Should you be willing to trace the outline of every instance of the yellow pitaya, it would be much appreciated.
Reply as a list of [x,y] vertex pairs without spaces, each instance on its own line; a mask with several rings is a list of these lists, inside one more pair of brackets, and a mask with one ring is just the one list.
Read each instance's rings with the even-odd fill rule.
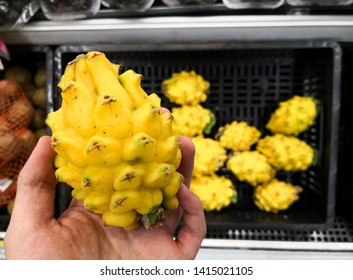
[[57,180],[68,184],[73,188],[72,195],[76,200],[81,200],[88,211],[101,214],[105,225],[122,227],[126,229],[134,229],[142,223],[148,228],[163,222],[166,210],[176,209],[179,203],[176,195],[184,177],[176,171],[180,163],[181,157],[180,143],[172,130],[173,116],[169,113],[161,113],[160,98],[155,94],[148,95],[141,87],[142,76],[129,69],[120,74],[121,67],[109,61],[104,53],[93,51],[78,56],[68,64],[58,85],[62,91],[62,103],[59,109],[49,114],[46,122],[52,131],[52,145],[57,154],[55,161]]

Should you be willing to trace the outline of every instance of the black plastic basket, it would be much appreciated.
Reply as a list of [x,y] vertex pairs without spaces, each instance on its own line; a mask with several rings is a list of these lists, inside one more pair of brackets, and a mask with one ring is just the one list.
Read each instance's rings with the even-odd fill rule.
[[[7,46],[10,52],[11,60],[9,61],[2,59],[5,68],[12,66],[21,66],[26,68],[32,73],[34,73],[41,68],[44,67],[46,68],[47,81],[46,85],[47,99],[47,110],[48,112],[53,110],[53,97],[52,93],[53,87],[53,52],[51,48],[47,46],[25,46],[11,45]],[[5,205],[4,207],[0,207],[0,231],[6,231],[10,218]],[[4,72],[0,72],[0,78],[3,79]]]
[[[234,120],[245,121],[257,127],[265,134],[265,125],[271,113],[277,106],[279,101],[285,100],[295,95],[313,96],[320,101],[320,112],[314,125],[307,131],[301,135],[302,139],[318,150],[318,163],[305,172],[283,173],[281,177],[304,188],[299,201],[288,210],[278,214],[271,214],[258,210],[253,202],[253,186],[240,182],[226,169],[222,169],[219,173],[232,179],[238,191],[238,203],[217,212],[206,212],[207,225],[209,229],[277,229],[298,230],[323,229],[332,225],[335,215],[335,198],[340,92],[341,47],[333,42],[277,42],[273,44],[267,43],[187,44],[141,45],[81,46],[61,46],[55,50],[54,80],[57,85],[67,63],[72,60],[79,54],[92,50],[102,51],[112,61],[123,65],[123,70],[132,69],[144,76],[142,87],[149,93],[161,93],[161,82],[175,73],[184,70],[194,70],[211,83],[211,93],[203,106],[210,108],[216,116],[217,121],[213,135],[218,127]],[[56,87],[54,98],[56,109],[61,102],[60,90]],[[163,106],[170,108],[174,106],[160,94]]]
[[353,69],[353,44],[343,44],[342,46],[344,50],[342,58],[342,105],[340,111],[340,132],[338,158],[337,197],[337,201],[339,201],[336,206],[337,213],[346,218],[349,222],[353,222],[353,145],[352,147],[353,139],[353,134],[352,111],[353,97],[352,93],[353,87],[352,73]]

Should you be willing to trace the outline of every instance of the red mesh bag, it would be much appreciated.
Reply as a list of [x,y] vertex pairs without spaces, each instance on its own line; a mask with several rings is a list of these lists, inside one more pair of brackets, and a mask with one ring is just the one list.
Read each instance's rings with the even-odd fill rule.
[[18,175],[28,158],[36,143],[36,138],[32,131],[27,128],[33,119],[34,109],[32,104],[28,99],[18,84],[12,81],[6,80],[1,80],[0,83],[0,207],[9,202],[15,197],[16,189],[16,182]]

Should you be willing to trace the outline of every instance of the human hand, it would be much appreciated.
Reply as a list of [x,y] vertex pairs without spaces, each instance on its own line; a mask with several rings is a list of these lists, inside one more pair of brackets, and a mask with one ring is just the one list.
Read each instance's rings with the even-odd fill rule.
[[[190,139],[186,137],[180,137],[181,147],[183,154],[179,172],[183,174],[185,179],[178,193],[180,204],[178,209],[169,213],[163,225],[152,229],[148,231],[142,226],[135,230],[127,231],[118,227],[107,227],[103,225],[100,215],[94,214],[86,211],[81,201],[73,201],[65,212],[57,219],[53,218],[54,210],[54,200],[56,180],[53,167],[53,161],[55,154],[50,144],[51,138],[45,135],[40,140],[20,174],[18,179],[16,201],[5,237],[5,254],[7,259],[195,259],[206,232],[205,219],[202,204],[199,198],[188,189],[193,169],[194,147]],[[183,219],[183,225],[174,240],[173,235],[181,218]]]

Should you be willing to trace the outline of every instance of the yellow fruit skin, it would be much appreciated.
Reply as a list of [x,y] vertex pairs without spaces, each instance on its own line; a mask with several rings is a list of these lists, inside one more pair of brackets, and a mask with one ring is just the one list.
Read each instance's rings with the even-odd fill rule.
[[88,192],[86,190],[87,194],[84,200],[84,205],[86,209],[95,213],[99,213],[100,214],[104,213],[109,206],[111,199],[112,194],[111,192],[107,192],[105,193],[92,191]]
[[97,95],[104,96],[108,95],[121,101],[125,106],[131,110],[134,106],[133,102],[129,96],[126,90],[120,83],[117,78],[116,73],[113,71],[112,64],[106,57],[103,53],[97,52],[89,52],[86,56],[86,60],[88,71],[90,71],[93,82],[96,90]]
[[108,168],[92,166],[88,166],[84,171],[82,175],[82,181],[81,185],[88,190],[96,192],[100,192],[104,193],[108,192],[112,192],[115,190],[114,189],[111,183],[114,179],[115,173],[113,168]]
[[65,182],[67,183],[74,188],[79,188],[83,187],[82,182],[80,178],[82,177],[84,168],[80,168],[70,163],[67,164],[59,168],[55,171],[55,175],[58,181],[61,182]]
[[205,101],[210,87],[210,83],[204,79],[201,75],[197,75],[195,71],[182,71],[179,73],[174,73],[171,78],[163,81],[162,86],[162,90],[166,97],[172,102],[181,105],[195,105]]
[[152,161],[157,154],[157,142],[154,138],[143,132],[139,132],[131,137],[126,139],[123,148],[122,154],[125,161],[131,161],[135,162],[140,161]]
[[175,134],[181,136],[179,135],[184,135],[190,137],[198,136],[203,135],[203,133],[208,124],[211,122],[212,114],[210,110],[199,105],[193,105],[195,106],[190,106],[172,107],[172,114],[174,118],[173,129]]
[[150,101],[151,103],[152,104],[156,107],[159,108],[161,107],[161,100],[157,94],[154,93],[150,94],[147,98],[149,103]]
[[75,133],[75,131],[71,129],[64,130],[58,131],[52,134],[52,145],[54,150],[58,154],[67,162],[74,164],[75,166],[82,167],[86,165],[86,162],[83,155],[83,151],[82,147],[85,146],[85,141],[79,135]]
[[175,210],[179,203],[176,195],[182,183],[183,177],[178,171],[182,155],[179,142],[172,128],[173,116],[168,112],[162,114],[161,99],[155,94],[147,94],[140,85],[143,76],[131,70],[119,74],[121,67],[110,62],[103,53],[94,51],[79,56],[68,64],[58,85],[62,90],[62,107],[48,115],[46,122],[52,131],[52,145],[57,154],[54,164],[57,169],[55,174],[58,180],[71,186],[73,199],[82,200],[86,210],[102,215],[102,220],[106,226],[119,226],[129,231],[143,224],[147,229],[153,227],[153,221],[159,226],[165,217],[165,210]]
[[116,165],[121,161],[122,155],[122,143],[113,138],[105,136],[97,135],[93,135],[88,141],[84,150],[84,158],[88,165],[105,166],[112,166]]
[[64,124],[63,112],[62,108],[60,108],[56,111],[52,112],[47,116],[46,123],[51,129],[53,135],[55,132],[64,130],[66,128]]
[[151,164],[147,169],[146,173],[143,179],[143,183],[144,187],[149,188],[156,188],[160,189],[168,185],[170,180],[172,176],[175,172],[175,167],[172,165],[165,163],[151,163]]
[[61,157],[58,155],[56,155],[54,159],[54,164],[55,168],[59,168],[66,165],[66,161]]
[[146,169],[140,164],[126,163],[122,163],[117,166],[115,173],[114,181],[113,185],[115,190],[119,191],[123,190],[134,189],[138,188],[142,183],[143,178],[146,172]]
[[194,177],[212,174],[217,171],[221,167],[222,167],[225,162],[227,158],[227,154],[225,149],[221,146],[219,142],[210,138],[198,137],[193,137],[192,140],[194,144],[195,148],[195,155],[193,175]]
[[172,114],[168,112],[161,114],[162,130],[159,139],[162,140],[164,140],[168,138],[174,134],[177,135],[177,133],[173,132],[172,123],[173,125],[174,118]]
[[157,207],[162,203],[163,197],[161,189],[149,190],[138,190],[133,190],[117,191],[112,195],[110,205],[110,211],[115,214],[122,214],[134,210],[140,214],[148,214],[153,208]]
[[175,195],[174,197],[168,198],[166,198],[163,202],[163,207],[167,210],[173,210],[177,209],[177,208],[179,205],[179,201],[177,197]]
[[154,105],[150,103],[145,103],[139,108],[134,111],[132,115],[132,123],[133,129],[132,133],[135,134],[141,132],[143,132],[154,138],[158,138],[162,131],[162,124],[160,116],[161,113],[159,108]]
[[164,198],[169,199],[175,198],[176,195],[178,190],[177,186],[180,186],[184,179],[183,175],[179,174],[181,173],[174,172],[171,176],[171,177],[167,185],[167,186],[162,189],[163,195]]
[[190,186],[190,190],[199,197],[203,204],[204,211],[219,211],[228,206],[236,200],[237,193],[235,187],[230,179],[223,176],[218,176],[214,174],[213,175],[207,176],[193,177]]
[[274,134],[276,135],[267,136],[259,140],[256,149],[261,153],[267,157],[272,166],[279,170],[292,171],[305,171],[312,165],[314,157],[314,151],[312,147],[299,139],[293,136],[287,136],[280,134]]
[[118,76],[119,81],[121,84],[127,91],[129,95],[136,107],[140,107],[144,104],[145,104],[148,97],[147,93],[139,86],[143,77],[141,74],[137,74],[137,73],[131,70],[127,70],[122,74]]
[[132,114],[130,110],[124,105],[120,99],[115,98],[107,94],[98,96],[96,105],[95,106],[93,116],[95,120],[95,133],[99,134],[104,135],[108,134],[118,139],[124,139],[132,134]]
[[70,61],[66,66],[64,72],[64,74],[62,75],[60,80],[58,84],[58,86],[62,91],[65,87],[66,89],[67,84],[72,81],[75,81],[76,77],[75,65],[78,59],[78,56],[74,61]]
[[109,211],[107,211],[103,213],[103,218],[102,216],[103,221],[106,226],[115,226],[124,228],[126,230],[132,230],[138,227],[139,225],[139,216],[137,212],[135,211],[131,211],[121,214],[115,214]]
[[181,161],[182,157],[182,153],[181,149],[178,149],[176,155],[176,156],[172,162],[170,164],[174,165],[176,169],[180,166]]
[[247,182],[253,186],[269,182],[273,178],[275,174],[275,170],[270,164],[265,156],[256,151],[244,151],[246,152],[235,153],[227,162],[227,168],[233,172],[237,176],[238,180]]
[[74,80],[79,84],[85,87],[88,92],[87,96],[91,96],[95,101],[97,97],[97,95],[95,91],[95,87],[92,79],[87,66],[87,60],[82,56],[83,59],[76,59],[75,63],[72,63],[72,67],[76,68],[75,69],[74,72],[75,78],[73,79],[68,80],[68,83],[73,80]]
[[82,200],[82,201],[86,198],[88,193],[90,192],[88,191],[87,191],[83,188],[74,188],[71,193],[72,197],[76,200]]
[[[164,140],[159,141],[157,144],[157,149],[159,152],[157,156],[157,161],[160,162],[172,163],[176,158],[180,145],[178,138],[174,136],[170,136]],[[179,164],[175,167],[178,168]]]
[[231,123],[219,128],[217,135],[217,138],[221,144],[224,148],[229,149],[235,152],[246,151],[250,150],[251,146],[255,144],[261,136],[261,132],[256,128],[244,122],[233,121]]
[[269,121],[265,127],[274,133],[279,133],[287,135],[292,135],[296,136],[302,132],[308,129],[313,124],[318,113],[318,106],[316,101],[312,97],[294,96],[287,101],[280,102],[279,107],[272,113]]
[[298,195],[302,190],[301,188],[285,182],[275,179],[267,184],[261,185],[255,188],[254,197],[255,203],[259,209],[263,210],[267,212],[277,213],[284,210],[288,209],[293,203],[299,199]]
[[[94,124],[92,115],[94,106],[96,101],[96,96],[88,91],[87,91],[85,87],[79,83],[72,80],[62,91],[62,100],[63,98],[62,107],[64,112],[65,110],[64,119],[64,123],[66,127],[71,127],[79,134],[84,138],[92,136],[93,128]],[[86,94],[84,95],[79,93],[84,91]],[[85,102],[85,106],[80,105]]]

